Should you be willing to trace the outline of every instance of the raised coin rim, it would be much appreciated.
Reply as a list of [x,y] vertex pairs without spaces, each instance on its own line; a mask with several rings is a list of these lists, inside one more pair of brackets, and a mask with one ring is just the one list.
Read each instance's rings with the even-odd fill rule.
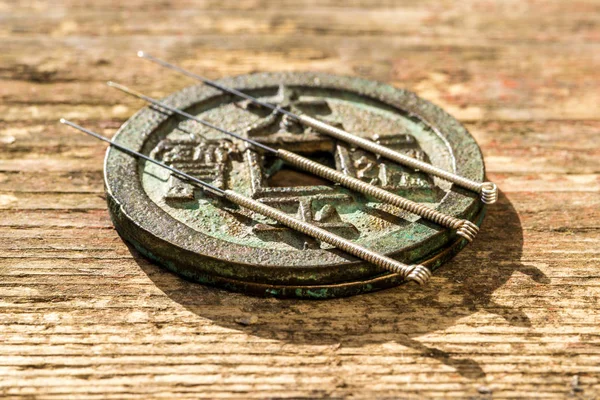
[[[290,284],[321,284],[360,279],[380,275],[376,268],[336,250],[277,250],[253,248],[221,240],[201,233],[177,221],[148,198],[139,178],[142,163],[112,148],[108,148],[105,160],[105,184],[112,217],[116,227],[123,236],[150,257],[159,260],[170,269],[180,273],[177,263],[198,269],[199,273],[210,273],[226,277],[259,282]],[[221,80],[222,84],[242,90],[277,87],[281,82],[291,86],[309,86],[354,92],[402,110],[420,119],[448,143],[455,160],[455,172],[473,180],[483,181],[484,167],[481,152],[474,139],[458,121],[440,108],[408,91],[392,87],[386,84],[357,78],[318,73],[266,73],[240,76]],[[417,238],[425,228],[428,232],[423,240],[415,240],[409,246],[384,252],[389,256],[408,262],[414,262],[454,241],[457,237],[444,229],[436,228],[419,220],[409,225],[403,233],[405,239]],[[147,107],[139,111],[120,128],[113,140],[139,151],[150,136],[168,117]],[[462,218],[473,219],[482,207],[476,194],[469,196],[451,190],[436,209]],[[184,109],[217,96],[224,96],[220,91],[202,85],[185,88],[162,100],[173,107]],[[422,251],[424,246],[429,246],[426,252]]]

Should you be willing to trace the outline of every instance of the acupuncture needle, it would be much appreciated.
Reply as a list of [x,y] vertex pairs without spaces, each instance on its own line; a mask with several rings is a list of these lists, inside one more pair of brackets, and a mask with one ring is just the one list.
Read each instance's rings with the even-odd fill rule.
[[366,150],[409,167],[425,172],[480,194],[481,201],[486,204],[496,203],[498,196],[497,186],[491,182],[478,182],[434,166],[364,138],[352,134],[342,129],[337,128],[317,119],[304,114],[299,115],[267,102],[262,101],[252,96],[232,88],[227,87],[219,83],[152,56],[142,51],[137,52],[138,57],[143,58],[164,67],[178,72],[189,77],[200,81],[209,86],[245,99],[253,103],[277,112],[314,129],[319,132],[349,143]]
[[435,223],[452,229],[456,229],[456,233],[470,242],[474,239],[478,232],[478,226],[469,220],[457,218],[440,212],[431,208],[390,192],[381,188],[362,181],[297,154],[283,149],[275,149],[253,140],[222,128],[202,119],[124,86],[113,82],[107,82],[108,85],[130,95],[143,100],[153,105],[172,112],[228,135],[273,154],[295,167],[339,184],[357,192],[367,195],[420,216]]
[[186,179],[203,187],[214,194],[225,198],[231,202],[274,220],[292,229],[331,245],[350,254],[393,273],[398,274],[408,281],[413,281],[423,285],[431,276],[431,271],[423,265],[408,265],[373,251],[316,226],[293,217],[281,211],[248,197],[231,190],[224,190],[210,184],[162,162],[114,142],[110,139],[62,118],[60,122],[87,134],[97,139],[108,143],[112,146],[128,154],[158,165]]

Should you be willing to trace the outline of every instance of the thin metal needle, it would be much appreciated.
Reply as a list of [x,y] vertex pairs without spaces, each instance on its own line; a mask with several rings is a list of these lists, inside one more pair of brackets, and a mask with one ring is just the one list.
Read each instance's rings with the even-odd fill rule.
[[279,210],[264,204],[258,201],[240,194],[231,190],[223,190],[152,158],[114,142],[103,136],[67,120],[61,117],[60,122],[105,142],[127,153],[158,165],[215,192],[236,204],[273,219],[290,228],[322,241],[348,253],[393,273],[398,274],[407,280],[423,284],[431,277],[431,271],[423,265],[407,265],[361,246],[321,228],[295,218]]
[[224,195],[225,191],[190,175],[152,158],[114,142],[108,138],[94,132],[74,123],[63,118],[59,119],[61,123],[72,127],[109,144],[114,147],[131,155],[138,157],[167,169],[183,177],[219,194]]
[[168,105],[155,99],[145,95],[127,87],[111,81],[106,84],[130,95],[144,100],[154,105],[175,113],[197,122],[220,132],[251,144],[264,150],[276,154],[277,150],[253,140],[224,129],[217,126],[207,121],[200,119],[193,115]]
[[300,115],[290,112],[272,104],[263,101],[235,89],[224,86],[214,81],[152,56],[142,51],[138,51],[137,56],[148,60],[164,67],[178,72],[224,92],[230,93],[287,116],[322,133],[347,142],[411,168],[417,169],[458,185],[481,195],[481,201],[487,204],[491,204],[497,202],[498,192],[496,185],[491,182],[479,182],[469,179],[398,152],[369,140],[352,134],[304,114]]
[[331,168],[325,166],[307,158],[283,149],[274,149],[258,142],[216,126],[195,116],[166,104],[122,85],[108,81],[108,85],[130,95],[144,100],[156,106],[180,115],[204,125],[263,149],[274,154],[288,163],[300,169],[319,176],[363,194],[369,195],[382,201],[396,206],[443,226],[457,230],[457,234],[470,242],[475,238],[479,229],[474,223],[465,219],[461,219],[448,215],[375,186]]
[[143,58],[162,66],[176,71],[182,74],[202,82],[207,85],[222,91],[230,93],[248,100],[259,105],[273,110],[280,113],[287,115],[295,120],[299,120],[297,115],[270,103],[262,101],[254,97],[232,88],[229,88],[209,79],[193,73],[163,60],[156,58],[142,51],[137,52],[138,57]]

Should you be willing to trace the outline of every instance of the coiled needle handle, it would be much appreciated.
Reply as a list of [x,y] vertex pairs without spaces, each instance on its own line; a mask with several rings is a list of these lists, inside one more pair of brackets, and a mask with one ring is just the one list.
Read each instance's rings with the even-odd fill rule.
[[142,51],[137,52],[138,57],[143,58],[164,67],[178,72],[189,77],[200,81],[209,86],[245,99],[262,107],[268,108],[278,113],[283,114],[320,132],[359,147],[406,166],[420,170],[480,194],[481,201],[486,204],[496,203],[498,196],[497,186],[491,182],[478,182],[434,166],[430,164],[405,155],[367,139],[362,138],[311,117],[303,114],[299,115],[267,102],[262,101],[252,96],[235,89],[227,87],[219,83],[152,56]]
[[349,143],[366,150],[409,167],[422,171],[458,185],[462,187],[481,194],[481,201],[486,204],[492,204],[496,202],[498,197],[497,186],[491,182],[477,182],[434,166],[430,164],[406,155],[367,139],[354,135],[309,116],[304,114],[296,116],[298,121],[320,132]]
[[133,156],[146,160],[169,170],[180,176],[204,187],[216,194],[226,198],[233,203],[270,218],[292,229],[331,245],[350,254],[391,272],[399,275],[406,280],[424,284],[431,276],[431,271],[423,265],[408,265],[368,249],[323,229],[295,218],[281,211],[266,205],[258,201],[230,190],[223,190],[168,165],[155,159],[116,143],[105,137],[62,118],[60,122],[105,142],[118,149]]
[[281,211],[266,205],[258,201],[230,190],[226,190],[223,195],[231,201],[236,204],[273,219],[286,226],[300,232],[324,242],[386,270],[401,275],[404,279],[414,281],[420,284],[425,283],[431,276],[429,269],[421,265],[407,265],[363,247],[321,228],[295,218]]
[[325,166],[309,159],[280,148],[277,152],[278,156],[290,164],[298,168],[332,181],[357,192],[368,195],[389,204],[391,204],[443,226],[457,230],[457,235],[461,236],[470,242],[473,241],[479,230],[478,226],[469,220],[456,218],[452,216],[442,213],[436,210],[387,191],[379,187],[367,183],[357,178],[352,177],[334,169]]

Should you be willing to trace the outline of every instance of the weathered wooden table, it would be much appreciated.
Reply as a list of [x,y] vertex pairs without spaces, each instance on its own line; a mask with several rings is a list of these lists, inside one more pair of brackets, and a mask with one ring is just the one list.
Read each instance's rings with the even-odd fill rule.
[[[0,1],[0,395],[4,398],[250,398],[559,397],[600,397],[600,64],[600,1],[380,1],[353,0],[293,1],[238,0],[147,4],[143,1],[66,1]],[[142,104],[105,87],[104,80],[115,79],[161,96],[193,83],[135,58],[135,51],[141,48],[213,77],[258,71],[311,70],[366,77],[409,89],[438,104],[463,121],[482,146],[490,176],[503,191],[498,205],[491,208],[478,239],[422,288],[406,286],[374,294],[323,302],[252,298],[190,283],[149,263],[127,247],[113,229],[105,205],[102,177],[104,146],[55,123],[62,115],[109,135]]]

